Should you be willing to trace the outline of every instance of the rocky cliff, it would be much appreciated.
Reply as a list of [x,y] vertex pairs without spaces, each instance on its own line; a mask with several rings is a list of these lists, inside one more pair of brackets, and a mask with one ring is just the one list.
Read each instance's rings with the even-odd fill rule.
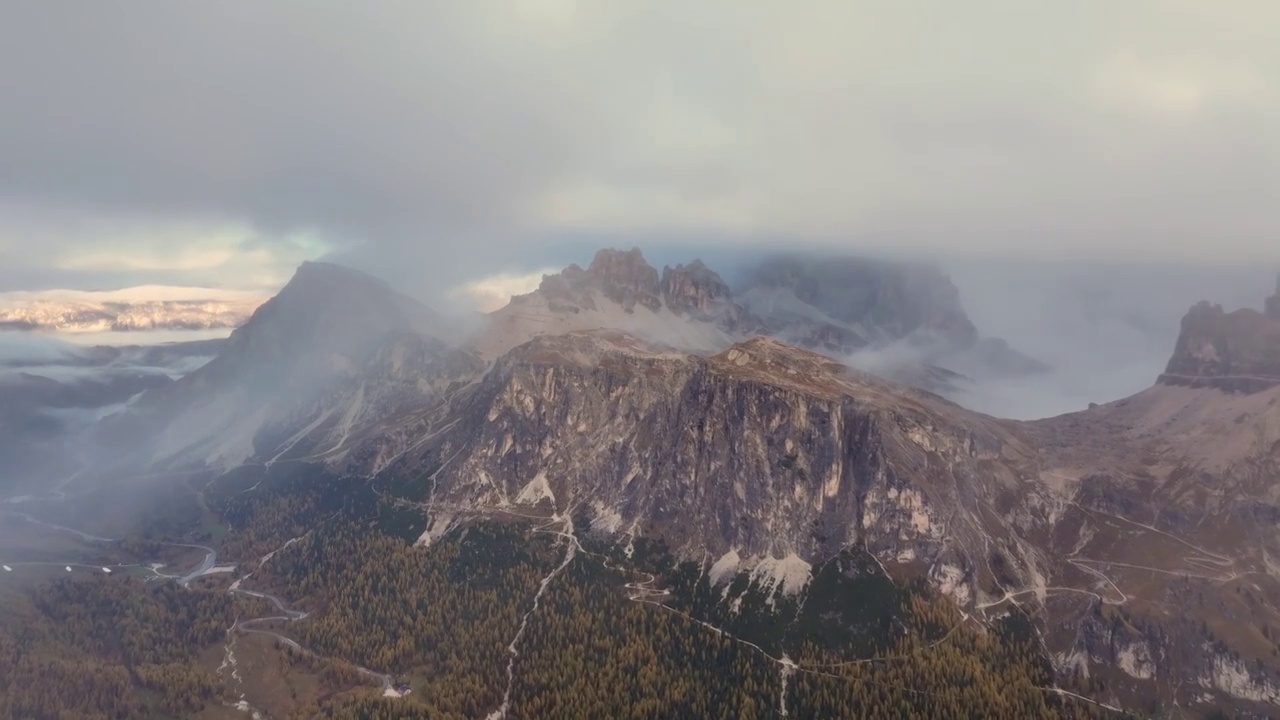
[[612,329],[625,332],[643,339],[703,353],[715,352],[732,343],[741,319],[741,309],[734,304],[719,276],[699,263],[667,269],[661,278],[656,269],[649,265],[638,248],[627,251],[606,249],[598,251],[586,271],[574,264],[562,272],[544,277],[537,291],[513,298],[507,306],[491,314],[485,327],[470,343],[483,356],[491,360],[534,337],[586,330]]
[[963,310],[958,291],[947,276],[931,266],[844,258],[777,257],[762,262],[747,273],[747,282],[736,290],[701,261],[664,268],[660,276],[637,249],[625,251],[601,249],[586,270],[574,265],[545,278],[536,292],[514,298],[508,306],[491,315],[489,326],[474,341],[481,354],[491,359],[536,336],[585,330],[610,329],[701,354],[713,354],[759,333],[807,348],[845,356],[865,351],[864,369],[934,390],[955,390],[966,376],[1001,377],[1039,372],[1047,367],[992,338],[982,338]]
[[1280,278],[1276,294],[1266,299],[1264,312],[1246,308],[1227,313],[1220,305],[1203,302],[1196,304],[1182,319],[1181,330],[1173,355],[1159,382],[1166,384],[1214,387],[1235,392],[1256,392],[1280,384]]
[[[165,392],[163,421],[154,447],[163,459],[218,465],[308,459],[346,477],[409,491],[403,500],[426,518],[423,544],[474,518],[528,516],[586,533],[625,555],[642,539],[659,541],[718,587],[746,574],[764,594],[803,604],[814,570],[845,552],[866,553],[897,579],[922,579],[960,605],[967,622],[985,624],[1010,614],[1031,616],[1059,672],[1092,677],[1100,700],[1132,706],[1154,698],[1202,707],[1218,703],[1266,717],[1280,699],[1280,488],[1280,384],[1250,393],[1225,393],[1213,385],[1164,382],[1132,398],[1036,423],[1007,422],[966,410],[938,396],[853,370],[830,357],[764,337],[743,338],[728,330],[721,310],[735,302],[718,276],[697,264],[653,272],[638,253],[604,253],[586,270],[571,267],[501,313],[512,333],[486,362],[419,332],[423,309],[378,285],[328,268],[312,268],[228,342],[217,360]],[[1265,314],[1204,306],[1192,312],[1172,367],[1219,379],[1269,355],[1236,326],[1276,322]],[[921,310],[919,327],[943,328],[942,313]],[[721,344],[714,351],[690,352],[695,333]],[[825,303],[827,290],[803,291],[808,300]]]
[[718,324],[731,332],[744,332],[759,328],[759,322],[733,300],[733,294],[728,284],[717,274],[699,260],[695,260],[687,265],[681,264],[674,267],[664,267],[661,280],[661,292],[665,303],[673,312],[684,317]]
[[917,566],[959,599],[968,601],[1032,583],[1042,559],[1009,529],[1034,516],[1033,451],[1010,424],[972,413],[928,395],[880,381],[821,356],[765,338],[752,339],[709,358],[658,349],[622,334],[597,332],[536,339],[504,356],[480,381],[450,399],[450,427],[413,449],[411,435],[359,456],[363,469],[432,476],[435,534],[477,509],[524,505],[588,517],[592,526],[622,539],[639,536],[662,540],[680,556],[729,569],[767,567],[779,586],[794,592],[803,587],[810,567],[851,546],[866,547],[880,557]]
[[536,338],[504,355],[479,379],[400,431],[360,439],[341,459],[344,473],[431,479],[424,543],[469,519],[489,513],[567,517],[626,548],[640,538],[660,541],[719,583],[746,573],[763,592],[803,597],[813,570],[849,548],[864,550],[897,577],[923,577],[978,620],[1031,611],[1060,672],[1095,678],[1107,686],[1106,700],[1129,705],[1163,693],[1184,703],[1276,703],[1280,673],[1261,628],[1280,628],[1276,527],[1280,513],[1273,477],[1280,426],[1274,393],[1227,396],[1215,389],[1159,386],[1145,394],[1084,413],[1033,423],[1001,421],[965,410],[936,396],[860,373],[821,355],[761,336],[708,357],[688,354],[608,330]]

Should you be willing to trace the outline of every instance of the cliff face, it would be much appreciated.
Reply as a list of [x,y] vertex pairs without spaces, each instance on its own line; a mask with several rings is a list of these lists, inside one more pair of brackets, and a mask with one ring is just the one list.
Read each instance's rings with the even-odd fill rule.
[[723,279],[698,259],[689,264],[664,268],[661,281],[661,291],[665,303],[673,312],[686,317],[719,323],[729,330],[744,330],[754,322],[739,304],[733,301],[732,292]]
[[[536,293],[552,300],[554,310],[571,313],[602,310],[602,299],[617,305],[625,312],[633,313],[638,305],[655,313],[667,308],[679,315],[695,316],[701,319],[716,319],[723,314],[723,306],[732,304],[731,293],[722,279],[699,261],[674,268],[665,268],[661,278],[656,269],[649,265],[638,248],[627,251],[606,249],[598,251],[586,271],[574,264],[557,274],[544,277]],[[530,298],[516,298],[517,304]]]
[[760,337],[707,358],[663,348],[607,330],[538,338],[500,357],[483,377],[401,433],[383,433],[346,458],[345,472],[432,479],[424,544],[470,518],[490,512],[567,517],[627,548],[637,536],[664,541],[680,559],[698,562],[712,579],[745,571],[768,592],[803,594],[814,569],[849,547],[864,548],[892,572],[924,577],[977,618],[994,619],[1018,606],[1034,611],[1058,670],[1102,679],[1108,689],[1103,700],[1132,707],[1158,696],[1189,704],[1216,702],[1242,708],[1280,701],[1280,673],[1263,627],[1280,627],[1280,588],[1275,581],[1280,495],[1272,479],[1278,462],[1276,392],[1230,396],[1215,389],[1159,386],[1142,395],[1084,413],[1033,423],[1007,423],[964,410],[940,398],[852,371],[830,358]]
[[[879,556],[919,566],[961,601],[1003,592],[1005,585],[1030,583],[1039,560],[988,507],[1027,507],[1031,457],[1029,449],[1008,425],[848,370],[827,358],[760,337],[710,358],[656,351],[626,336],[596,332],[535,340],[502,358],[483,380],[451,399],[449,428],[404,456],[396,445],[379,449],[380,458],[400,456],[393,473],[435,473],[433,526],[437,535],[466,509],[527,505],[589,518],[593,527],[621,538],[640,536],[662,539],[682,557],[726,568],[763,568],[789,591],[802,589],[810,567],[852,545],[864,545]],[[1031,512],[1010,523],[1033,522]]]
[[1160,381],[1165,384],[1214,387],[1232,392],[1256,392],[1280,384],[1280,285],[1276,294],[1266,299],[1264,313],[1249,308],[1226,313],[1221,306],[1205,302],[1197,303],[1183,318],[1179,337],[1172,357]]
[[[926,578],[976,621],[992,621],[1018,606],[1030,610],[1059,670],[1104,677],[1108,702],[1157,697],[1204,705],[1205,699],[1275,704],[1280,696],[1280,668],[1272,652],[1280,624],[1280,425],[1280,385],[1252,393],[1227,393],[1175,379],[1224,380],[1239,372],[1273,372],[1265,329],[1280,324],[1267,314],[1200,306],[1189,315],[1171,369],[1186,373],[1129,399],[1034,424],[1003,421],[965,410],[935,395],[851,370],[833,359],[765,337],[741,339],[760,318],[740,307],[719,276],[697,263],[655,272],[638,253],[604,252],[587,270],[571,266],[502,314],[516,332],[487,362],[424,334],[431,313],[371,279],[329,267],[309,267],[222,347],[217,359],[138,407],[155,422],[149,447],[162,466],[229,466],[291,460],[322,461],[338,474],[414,489],[429,528],[422,543],[471,518],[516,515],[570,519],[627,549],[637,537],[662,540],[680,559],[694,561],[717,583],[745,570],[768,592],[804,596],[813,569],[849,550],[867,551],[892,574]],[[855,330],[808,301],[864,318],[836,299],[838,287],[800,285],[789,308],[818,327]],[[900,314],[901,327],[946,329],[945,311]],[[905,291],[893,284],[859,296],[874,299]]]
[[638,247],[626,252],[603,250],[597,253],[587,271],[587,276],[597,283],[606,297],[629,310],[638,304],[656,312],[661,306],[658,272],[646,262]]
[[[1038,372],[1047,367],[992,338],[981,338],[962,308],[958,291],[947,276],[931,266],[841,258],[772,257],[749,272],[747,283],[735,291],[723,278],[700,261],[664,268],[660,276],[637,249],[599,251],[586,271],[575,265],[545,278],[537,291],[513,299],[508,306],[490,315],[490,326],[475,341],[482,355],[492,359],[534,337],[586,330],[609,329],[696,353],[712,354],[760,333],[800,346],[842,356],[873,349],[875,362],[868,362],[865,369],[939,392],[957,388],[966,376],[1002,377]],[[888,366],[878,359],[893,358]]]
[[717,352],[732,343],[743,325],[741,308],[734,304],[721,278],[700,263],[666,269],[662,277],[647,262],[638,248],[627,251],[605,249],[598,252],[586,270],[574,264],[557,274],[545,276],[537,291],[513,298],[507,306],[489,315],[487,325],[470,343],[485,359],[493,359],[535,337],[579,331],[609,329],[624,332],[651,342],[703,353]]

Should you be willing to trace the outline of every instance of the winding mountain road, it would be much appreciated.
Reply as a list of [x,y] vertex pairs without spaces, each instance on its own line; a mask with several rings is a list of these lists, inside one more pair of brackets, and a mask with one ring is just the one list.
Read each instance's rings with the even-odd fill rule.
[[[241,588],[240,584],[254,573],[250,572],[234,581],[229,589],[232,593],[268,600],[282,614],[259,617],[238,621],[228,630],[269,636],[298,652],[314,657],[323,657],[301,645],[296,641],[276,631],[255,626],[275,621],[292,622],[306,618],[308,613],[292,609],[286,601],[271,593]],[[163,543],[169,546],[202,550],[206,554],[198,565],[183,575],[167,575],[158,571],[155,564],[150,566],[151,571],[161,578],[173,580],[184,589],[195,579],[209,573],[216,566],[218,554],[214,548],[202,545],[183,543]],[[115,543],[119,539],[99,536],[45,521],[23,512],[0,511],[0,516],[16,517],[28,522],[73,535],[86,542],[101,543]],[[17,568],[29,566],[65,566],[69,573],[73,567],[96,569],[109,574],[113,568],[148,567],[140,564],[114,565],[105,566],[76,562],[10,562],[2,565],[4,572],[12,572]],[[377,680],[385,693],[394,692],[394,679],[390,674],[382,673],[360,666],[355,666],[358,673]],[[262,557],[257,564],[258,569],[277,553],[301,539],[295,538]],[[21,497],[0,501],[9,504],[19,504],[33,498]]]

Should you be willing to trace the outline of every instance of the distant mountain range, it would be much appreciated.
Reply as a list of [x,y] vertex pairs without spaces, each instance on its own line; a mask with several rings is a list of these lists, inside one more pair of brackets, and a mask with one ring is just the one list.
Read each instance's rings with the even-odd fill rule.
[[[930,268],[841,259],[773,258],[733,289],[701,262],[655,270],[638,251],[604,250],[584,269],[572,265],[462,334],[446,319],[368,275],[330,264],[308,263],[223,344],[214,360],[176,381],[153,388],[95,427],[95,471],[120,478],[197,468],[221,472],[288,462],[358,483],[374,481],[423,496],[421,545],[437,542],[473,518],[518,510],[599,534],[621,549],[642,538],[661,542],[677,560],[694,563],[731,608],[748,593],[803,602],[816,569],[851,549],[867,553],[893,578],[923,581],[977,622],[1028,612],[1056,675],[1090,687],[1097,701],[1124,706],[1228,707],[1253,717],[1274,716],[1280,703],[1280,385],[1280,288],[1263,313],[1198,306],[1189,313],[1167,374],[1144,393],[1036,423],[1002,420],[965,409],[935,393],[971,374],[1035,375],[1044,365],[982,335],[967,318],[947,277]],[[902,356],[880,376],[849,368],[861,352],[889,356]]]
[[266,298],[259,293],[197,288],[148,286],[108,292],[50,291],[31,293],[6,293],[0,296],[0,329],[49,331],[66,333],[114,331],[231,329],[243,323]]
[[712,352],[757,335],[768,335],[802,347],[833,354],[884,376],[938,391],[955,390],[967,377],[1020,376],[1046,371],[1049,367],[1008,347],[1002,340],[982,337],[963,309],[957,289],[946,275],[930,265],[847,258],[767,257],[747,270],[744,282],[733,288],[701,261],[664,268],[661,273],[647,263],[639,250],[600,250],[586,270],[574,265],[555,275],[546,276],[536,292],[513,298],[509,305],[491,314],[488,326],[472,343],[485,356],[490,358],[538,335],[601,328],[619,329],[641,338],[692,352]]

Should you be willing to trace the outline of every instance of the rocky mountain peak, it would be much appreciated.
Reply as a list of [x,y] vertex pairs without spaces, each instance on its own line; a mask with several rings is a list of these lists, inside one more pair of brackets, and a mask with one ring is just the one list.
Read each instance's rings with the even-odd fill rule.
[[383,281],[354,269],[325,262],[304,262],[277,295],[261,305],[245,323],[231,334],[216,357],[203,367],[174,384],[176,397],[196,387],[213,393],[251,387],[263,392],[320,383],[322,378],[354,374],[372,352],[391,336],[407,333],[437,336],[442,321],[438,315],[422,304],[395,291]]
[[510,305],[495,312],[471,346],[490,360],[538,335],[610,328],[653,342],[706,356],[754,335],[767,335],[795,345],[845,357],[866,349],[881,350],[898,345],[889,355],[873,352],[874,366],[862,369],[938,391],[955,388],[967,378],[1002,377],[1043,371],[1047,367],[995,339],[980,337],[961,305],[958,290],[947,275],[931,265],[846,257],[773,256],[747,268],[742,285],[735,287],[700,260],[663,268],[660,275],[638,250],[601,249],[586,269],[574,264],[557,274],[545,276],[536,292],[512,298]]
[[387,283],[380,279],[356,269],[347,266],[321,261],[304,261],[299,265],[290,281],[285,287],[287,289],[318,284],[342,283],[375,286],[389,291]]
[[301,264],[291,279],[277,295],[266,302],[229,338],[225,354],[232,355],[245,351],[275,349],[270,354],[283,354],[286,345],[300,351],[351,350],[372,339],[371,335],[382,335],[393,330],[427,330],[435,315],[424,306],[396,292],[383,281],[355,269],[329,263],[308,261]]
[[743,309],[733,302],[731,289],[719,274],[710,269],[699,259],[690,263],[664,267],[660,283],[662,296],[670,309],[677,314],[704,320],[721,321],[729,330],[741,327],[746,314]]
[[661,306],[659,277],[656,269],[649,265],[638,248],[632,250],[600,249],[586,269],[573,263],[557,274],[544,275],[536,294],[545,299],[553,312],[577,313],[586,310],[597,310],[596,295],[602,295],[632,313],[638,304],[656,312]]
[[1226,312],[1221,305],[1202,301],[1193,306],[1182,319],[1180,334],[1165,373],[1158,379],[1162,384],[1216,387],[1231,392],[1256,392],[1280,385],[1280,286],[1276,294],[1266,299],[1265,313],[1249,308]]
[[585,273],[608,298],[628,309],[640,304],[656,312],[661,307],[659,275],[656,269],[649,265],[638,247],[627,251],[612,249],[603,249],[597,252]]

